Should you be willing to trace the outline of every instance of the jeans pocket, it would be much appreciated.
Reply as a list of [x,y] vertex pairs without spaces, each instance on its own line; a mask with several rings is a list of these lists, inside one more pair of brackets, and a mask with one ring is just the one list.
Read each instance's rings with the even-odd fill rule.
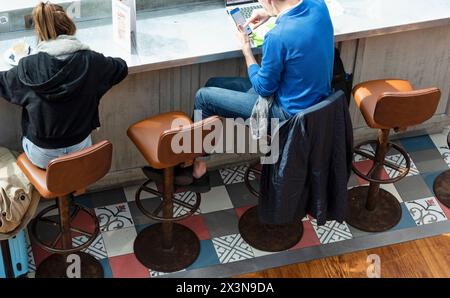
[[43,158],[51,160],[61,155],[57,153],[52,150],[49,149],[49,150],[38,147],[34,145],[33,147],[33,151],[42,156]]

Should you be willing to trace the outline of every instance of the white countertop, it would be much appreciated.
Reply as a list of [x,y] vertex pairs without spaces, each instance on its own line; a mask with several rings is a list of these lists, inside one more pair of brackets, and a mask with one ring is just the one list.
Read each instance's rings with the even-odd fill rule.
[[[137,53],[133,54],[126,53],[122,48],[113,42],[111,22],[107,20],[86,22],[79,24],[77,36],[80,40],[90,45],[92,49],[108,56],[121,57],[126,60],[130,68],[130,73],[154,70],[172,67],[232,58],[241,56],[240,46],[232,20],[221,5],[204,5],[197,7],[181,8],[145,13],[138,16],[137,29]],[[336,41],[341,41],[431,27],[450,25],[450,0],[327,0],[334,24]],[[0,34],[0,53],[5,52],[15,40],[23,38],[33,46],[37,43],[32,35],[32,31],[27,32]],[[11,68],[0,56],[0,72]]]

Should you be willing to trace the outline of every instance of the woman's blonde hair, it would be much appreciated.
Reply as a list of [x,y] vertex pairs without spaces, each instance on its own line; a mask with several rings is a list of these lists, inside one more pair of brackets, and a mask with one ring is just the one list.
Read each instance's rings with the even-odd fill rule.
[[47,41],[52,39],[56,39],[60,35],[74,35],[76,32],[76,27],[74,23],[66,13],[63,7],[59,5],[53,4],[48,2],[44,3],[42,2],[33,9],[32,14],[36,33],[38,37],[39,41]]

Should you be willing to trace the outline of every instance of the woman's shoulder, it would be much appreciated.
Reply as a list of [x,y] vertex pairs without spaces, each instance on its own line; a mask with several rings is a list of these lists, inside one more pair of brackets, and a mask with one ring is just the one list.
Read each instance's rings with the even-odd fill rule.
[[100,58],[105,56],[103,54],[90,49],[85,49],[87,50],[81,50],[77,52],[79,55],[86,56],[94,58]]
[[79,51],[81,55],[85,55],[94,60],[94,61],[103,62],[107,62],[112,60],[123,60],[122,58],[118,58],[106,56],[102,53],[90,49],[88,50]]
[[91,64],[99,64],[103,65],[108,62],[109,59],[103,54],[99,52],[90,49],[86,50],[78,51],[77,54],[82,56],[89,60]]

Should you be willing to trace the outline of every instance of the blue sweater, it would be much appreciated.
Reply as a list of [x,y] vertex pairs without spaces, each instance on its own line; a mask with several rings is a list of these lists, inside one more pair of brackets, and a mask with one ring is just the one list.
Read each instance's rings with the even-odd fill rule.
[[284,111],[292,115],[319,102],[331,94],[331,84],[333,72],[334,56],[334,32],[328,9],[324,0],[304,0],[301,4],[288,11],[277,19],[275,28],[267,33],[262,48],[263,55],[261,68],[257,63],[249,66],[248,73],[253,87],[258,94],[266,97],[274,94]]

